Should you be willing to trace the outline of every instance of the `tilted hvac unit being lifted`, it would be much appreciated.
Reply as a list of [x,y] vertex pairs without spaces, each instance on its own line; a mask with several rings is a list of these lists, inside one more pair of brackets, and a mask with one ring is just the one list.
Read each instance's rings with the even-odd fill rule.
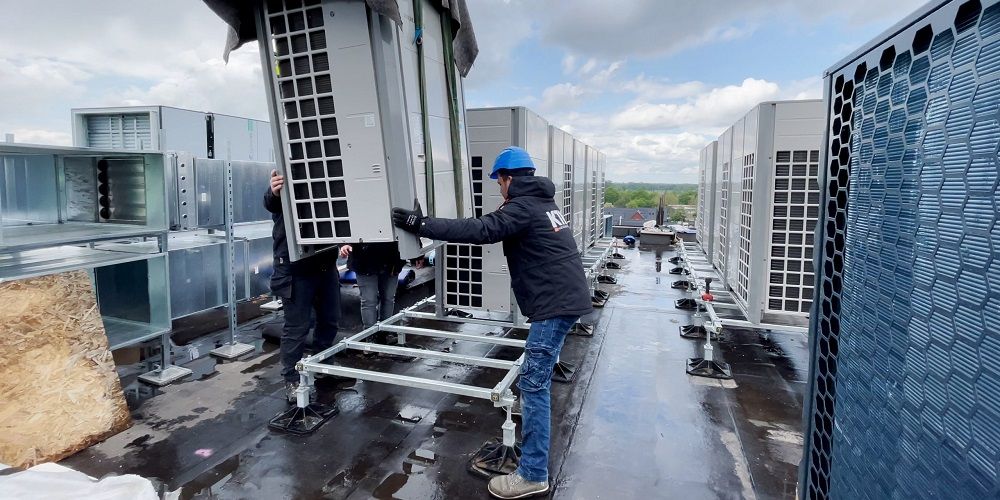
[[[398,241],[403,258],[419,256],[431,244],[392,227],[390,206],[413,207],[416,201],[426,213],[441,217],[471,216],[467,154],[465,145],[463,87],[452,55],[456,22],[440,2],[422,0],[416,13],[411,2],[398,2],[399,18],[392,20],[393,10],[359,1],[307,0],[270,0],[257,7],[259,48],[265,70],[270,112],[281,151],[276,161],[287,182],[282,198],[291,257],[293,261],[338,243]],[[423,23],[419,35],[414,25]]]
[[1000,146],[1000,3],[993,1],[940,1],[929,3],[831,68],[825,75],[826,128],[822,159],[824,196],[819,220],[816,301],[810,333],[810,385],[805,397],[804,456],[800,470],[799,499],[845,498],[996,498],[1000,489],[1000,369],[1000,234],[997,151]]
[[721,181],[716,191],[720,199],[716,205],[720,213],[713,258],[734,298],[751,323],[804,325],[812,303],[814,230],[818,214],[819,190],[817,177],[822,124],[822,102],[815,100],[771,102],[759,104],[723,134],[718,141]]
[[[471,170],[474,217],[480,217],[496,210],[503,202],[498,183],[490,178],[493,161],[505,147],[520,146],[529,153],[536,167],[536,176],[549,176],[549,124],[534,112],[522,107],[469,109],[467,113],[471,160]],[[515,312],[506,260],[501,244],[477,245],[448,243],[445,248],[445,305],[450,308],[476,309],[506,317]]]
[[719,141],[714,141],[700,151],[699,170],[698,203],[696,221],[696,234],[697,240],[706,254],[709,262],[713,261],[717,224],[716,199],[718,195],[716,177],[717,172],[716,167]]

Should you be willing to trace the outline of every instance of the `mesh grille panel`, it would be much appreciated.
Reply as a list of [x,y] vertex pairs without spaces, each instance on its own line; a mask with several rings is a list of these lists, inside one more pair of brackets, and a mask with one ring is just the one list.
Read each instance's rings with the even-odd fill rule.
[[572,220],[572,206],[573,184],[573,166],[565,163],[563,171],[562,207],[562,209],[565,220],[570,221]]
[[803,151],[776,151],[775,160],[772,223],[772,253],[769,282],[780,286],[769,287],[767,305],[769,311],[809,313],[812,303],[812,290],[814,286],[812,267],[814,232],[818,216],[819,192],[818,180],[819,150]]
[[998,461],[1000,451],[1000,375],[996,360],[1000,358],[1000,232],[997,225],[996,196],[999,179],[996,156],[1000,140],[995,113],[1000,106],[997,75],[1000,43],[1000,6],[987,2],[942,2],[916,23],[830,76],[829,137],[824,167],[829,169],[824,197],[816,306],[810,343],[813,353],[810,391],[806,401],[809,426],[801,481],[803,498],[998,498]]
[[741,186],[742,185],[740,204],[740,224],[738,266],[738,281],[736,285],[736,292],[745,305],[749,299],[750,274],[751,236],[753,217],[753,192],[755,168],[755,154],[749,154],[743,158]]
[[720,199],[721,199],[719,220],[718,237],[715,257],[716,261],[716,266],[725,276],[726,270],[728,248],[729,206],[730,184],[730,162],[724,162],[722,165],[722,187],[720,191]]
[[148,150],[153,148],[152,139],[152,131],[149,113],[143,114],[122,114],[88,115],[86,119],[87,129],[87,145],[92,148],[137,150]]
[[272,78],[279,97],[278,110],[287,140],[286,160],[289,191],[293,202],[299,241],[304,243],[323,238],[343,238],[351,235],[337,116],[332,86],[333,73],[330,66],[324,27],[324,11],[319,0],[271,0],[266,3],[267,31],[271,41],[269,45],[275,68]]
[[[483,247],[479,245],[452,243],[446,243],[445,248],[446,257],[445,304],[449,307],[471,307],[478,308],[483,307]],[[484,179],[483,156],[472,156],[471,161],[471,179],[473,187],[473,210],[477,218],[483,216],[483,183]]]

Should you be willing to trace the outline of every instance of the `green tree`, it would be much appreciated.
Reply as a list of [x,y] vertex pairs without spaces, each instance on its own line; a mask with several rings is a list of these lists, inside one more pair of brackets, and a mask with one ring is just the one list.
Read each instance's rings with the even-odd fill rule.
[[683,222],[686,220],[685,214],[683,210],[674,210],[670,217],[670,221],[678,223]]
[[613,185],[607,185],[605,189],[605,202],[610,204],[613,206],[619,206],[624,194],[623,190]]
[[667,205],[676,205],[680,204],[678,194],[669,190],[668,192],[664,193],[665,203]]
[[693,205],[697,204],[697,191],[693,190],[686,190],[678,193],[678,198],[679,204],[684,205]]

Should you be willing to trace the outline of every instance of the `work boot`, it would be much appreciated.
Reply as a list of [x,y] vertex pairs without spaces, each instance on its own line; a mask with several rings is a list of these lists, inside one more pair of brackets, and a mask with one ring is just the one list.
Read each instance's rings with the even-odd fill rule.
[[549,490],[549,486],[547,482],[531,482],[524,479],[516,472],[508,475],[498,476],[493,478],[489,481],[488,488],[489,493],[496,498],[505,499],[517,499],[530,497],[547,493]]

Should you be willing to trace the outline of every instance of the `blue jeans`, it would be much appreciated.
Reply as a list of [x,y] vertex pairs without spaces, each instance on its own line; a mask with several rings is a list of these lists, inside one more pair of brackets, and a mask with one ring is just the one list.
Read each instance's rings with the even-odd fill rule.
[[534,482],[543,482],[548,480],[548,460],[550,440],[551,411],[550,406],[550,390],[553,370],[568,331],[579,318],[575,316],[560,316],[541,321],[532,322],[525,348],[525,358],[520,370],[519,388],[522,400],[522,455],[517,473],[524,479]]
[[372,327],[376,322],[387,319],[394,313],[394,302],[398,281],[397,274],[389,272],[382,272],[370,275],[356,274],[357,280],[360,290],[361,315],[364,328]]

